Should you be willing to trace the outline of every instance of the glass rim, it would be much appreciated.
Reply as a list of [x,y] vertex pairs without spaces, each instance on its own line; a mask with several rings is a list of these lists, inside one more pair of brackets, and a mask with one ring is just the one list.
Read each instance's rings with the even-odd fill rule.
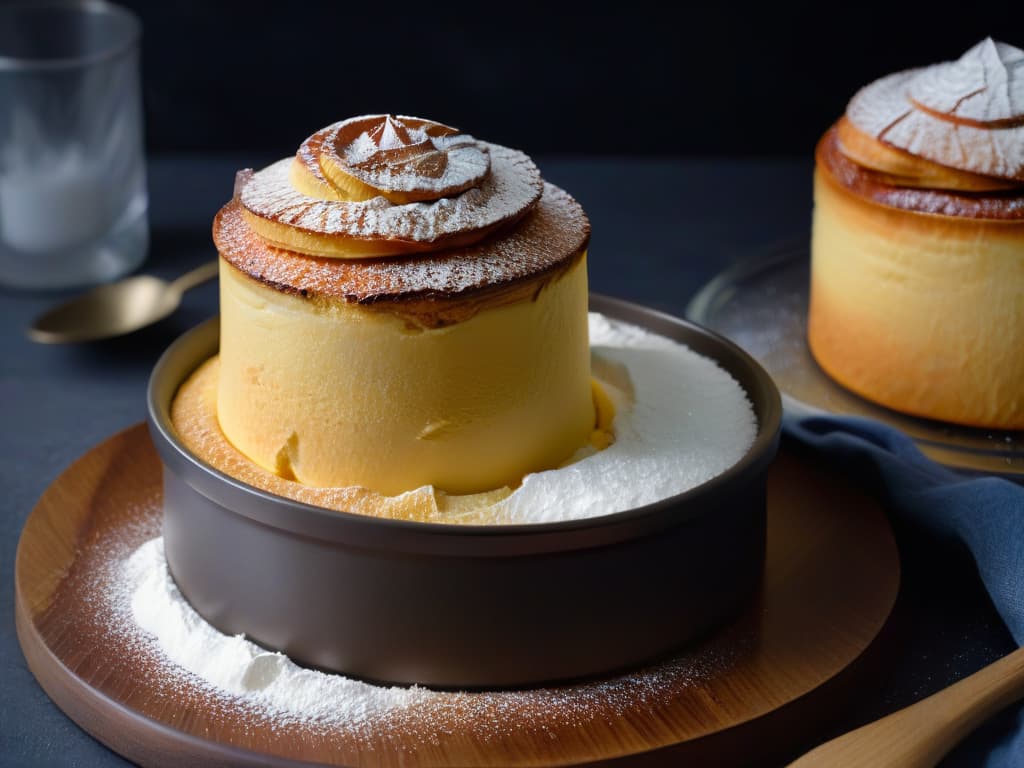
[[84,55],[40,58],[25,58],[0,54],[0,72],[62,70],[84,67],[116,58],[136,48],[141,38],[141,23],[137,15],[128,9],[105,0],[46,0],[42,2],[26,0],[16,2],[0,4],[0,18],[13,11],[60,9],[87,14],[103,15],[120,18],[127,22],[127,33],[120,39],[106,47]]

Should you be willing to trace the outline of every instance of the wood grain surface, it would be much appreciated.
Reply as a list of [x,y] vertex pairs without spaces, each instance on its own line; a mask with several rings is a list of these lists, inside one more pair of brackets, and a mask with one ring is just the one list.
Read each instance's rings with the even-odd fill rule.
[[162,468],[141,423],[111,438],[82,457],[50,486],[25,524],[16,560],[16,618],[19,638],[29,666],[50,697],[79,725],[116,751],[141,764],[157,766],[288,765],[316,763],[359,766],[494,765],[540,766],[628,761],[641,764],[750,765],[802,739],[841,697],[858,681],[855,673],[892,610],[899,584],[899,561],[883,511],[853,487],[810,461],[783,451],[770,472],[767,563],[761,592],[740,621],[691,648],[651,666],[606,679],[548,688],[472,693],[437,693],[400,713],[366,717],[358,723],[283,721],[179,673],[171,674],[158,646],[127,625],[120,565],[140,544],[160,533]]

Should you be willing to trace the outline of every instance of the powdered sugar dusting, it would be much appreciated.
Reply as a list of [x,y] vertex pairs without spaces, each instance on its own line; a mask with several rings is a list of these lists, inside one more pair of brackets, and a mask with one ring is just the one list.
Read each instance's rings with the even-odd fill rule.
[[133,591],[130,597],[131,616],[138,628],[153,636],[170,664],[194,675],[208,685],[226,694],[246,700],[249,704],[266,710],[277,719],[344,722],[357,727],[372,715],[409,707],[429,695],[424,688],[383,687],[299,667],[282,654],[267,651],[239,636],[223,635],[202,619],[182,596],[167,569],[162,538],[155,538],[145,543],[125,562],[123,580]]
[[594,374],[615,403],[615,442],[604,450],[581,457],[564,468],[527,475],[515,492],[488,511],[489,522],[530,523],[577,519],[637,508],[685,492],[717,476],[739,461],[752,445],[757,433],[757,419],[741,385],[713,361],[668,338],[591,312],[589,325]]
[[893,74],[882,78],[861,89],[848,104],[846,115],[857,128],[895,147],[940,164],[970,172],[1004,178],[1024,179],[1024,51],[1005,44],[986,39],[965,53],[959,60]]
[[[378,149],[377,145],[370,138],[368,134],[364,132],[350,145],[346,152],[346,159],[349,163],[354,164],[368,160]],[[381,149],[386,146],[382,142]]]
[[908,83],[908,96],[922,106],[940,113],[984,123],[1005,121],[1024,117],[1024,50],[987,38],[970,49],[958,60],[925,68]]
[[[431,137],[424,129],[402,125],[411,141],[407,144],[396,132],[392,120],[388,119],[383,123],[379,145],[365,130],[342,150],[348,172],[375,188],[388,190],[433,192],[439,195],[446,190],[477,182],[485,177],[491,168],[487,147],[465,134]],[[401,150],[417,145],[429,147],[424,154],[409,161],[388,163],[380,151]],[[333,147],[336,140],[328,140],[326,144]],[[424,172],[424,168],[435,172]]]
[[417,687],[381,686],[300,667],[282,654],[269,652],[239,636],[225,636],[203,620],[181,595],[167,568],[161,537],[144,543],[122,562],[120,578],[112,581],[111,600],[122,620],[121,631],[133,634],[135,644],[149,646],[163,658],[163,675],[203,689],[282,727],[293,723],[343,733],[365,740],[385,739],[389,733],[408,737],[427,726],[433,740],[470,722],[479,724],[473,735],[483,741],[499,740],[514,732],[583,727],[589,722],[655,710],[675,696],[723,671],[744,648],[742,638],[715,645],[718,650],[704,649],[629,674],[584,684],[498,692],[446,692]]
[[[435,765],[455,755],[464,764],[534,765],[555,755],[574,763],[610,756],[604,733],[637,734],[636,740],[619,742],[617,751],[628,753],[677,743],[681,735],[716,731],[721,697],[733,698],[732,679],[744,680],[768,663],[760,647],[780,648],[780,639],[762,635],[757,610],[703,644],[647,667],[585,683],[511,691],[449,692],[370,685],[349,679],[301,669],[243,640],[217,633],[192,611],[175,587],[161,552],[161,475],[159,458],[139,427],[103,446],[116,461],[130,461],[133,475],[127,487],[115,480],[103,493],[104,504],[94,505],[92,524],[81,533],[51,605],[34,620],[45,638],[75,638],[51,647],[62,661],[68,661],[69,646],[87,649],[87,662],[74,668],[83,681],[110,700],[165,727],[227,747],[235,745],[274,757],[341,765],[388,766]],[[194,655],[202,650],[235,667],[228,671],[203,672]],[[284,700],[277,698],[270,678],[294,681]],[[167,624],[180,620],[185,632],[172,641]],[[205,677],[207,673],[229,681],[223,685]],[[193,649],[187,653],[171,646],[181,643]],[[133,605],[149,618],[136,619]]]
[[434,201],[395,205],[381,196],[365,201],[323,200],[303,194],[293,187],[290,178],[291,157],[281,160],[256,173],[241,192],[240,201],[246,209],[257,216],[320,234],[345,236],[360,239],[377,239],[429,243],[454,235],[495,226],[515,218],[535,204],[543,190],[539,171],[526,154],[510,149],[480,142],[488,149],[491,159],[491,171],[481,183],[453,197],[444,197]]
[[[214,226],[214,239],[221,254],[232,265],[256,279],[302,295],[336,297],[356,302],[374,302],[383,299],[439,294],[447,296],[514,282],[557,267],[586,247],[590,232],[589,222],[580,205],[565,191],[545,183],[540,201],[515,227],[502,231],[480,243],[459,249],[395,258],[355,260],[308,256],[270,246],[253,232],[244,219],[237,203],[229,203],[217,216]],[[457,206],[455,201],[439,201],[435,206]],[[364,207],[371,207],[375,201],[368,201]],[[340,216],[342,209],[332,209]]]

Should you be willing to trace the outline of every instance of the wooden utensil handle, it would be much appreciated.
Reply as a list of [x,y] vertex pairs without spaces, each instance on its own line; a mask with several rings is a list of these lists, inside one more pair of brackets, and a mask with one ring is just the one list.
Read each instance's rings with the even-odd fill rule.
[[791,764],[791,768],[815,768],[822,766],[839,768],[931,768],[951,749],[984,720],[1024,696],[1024,647],[947,688],[906,708],[837,738],[820,746]]

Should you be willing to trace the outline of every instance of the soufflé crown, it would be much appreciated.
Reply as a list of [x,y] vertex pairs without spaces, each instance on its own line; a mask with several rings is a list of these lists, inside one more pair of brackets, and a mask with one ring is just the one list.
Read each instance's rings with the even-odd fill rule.
[[851,100],[844,115],[821,139],[816,154],[811,301],[807,333],[814,356],[827,373],[854,392],[893,409],[921,416],[980,427],[1024,429],[1024,51],[987,38],[956,61],[890,75],[863,88]]
[[[581,206],[565,192],[543,181],[533,161],[519,151],[477,140],[450,127],[418,118],[375,115],[341,121],[310,136],[294,155],[255,173],[239,173],[235,197],[217,214],[212,232],[221,257],[221,334],[219,358],[197,373],[201,385],[183,387],[175,406],[175,425],[200,453],[278,493],[277,479],[304,488],[365,489],[372,494],[394,497],[428,485],[456,496],[512,488],[528,473],[558,467],[591,440],[597,422],[588,341],[586,250],[591,229]],[[215,398],[217,426],[229,443],[220,445],[201,412],[203,397]],[[328,505],[354,510],[368,496],[342,490]],[[237,450],[260,469],[251,471],[229,450]]]

